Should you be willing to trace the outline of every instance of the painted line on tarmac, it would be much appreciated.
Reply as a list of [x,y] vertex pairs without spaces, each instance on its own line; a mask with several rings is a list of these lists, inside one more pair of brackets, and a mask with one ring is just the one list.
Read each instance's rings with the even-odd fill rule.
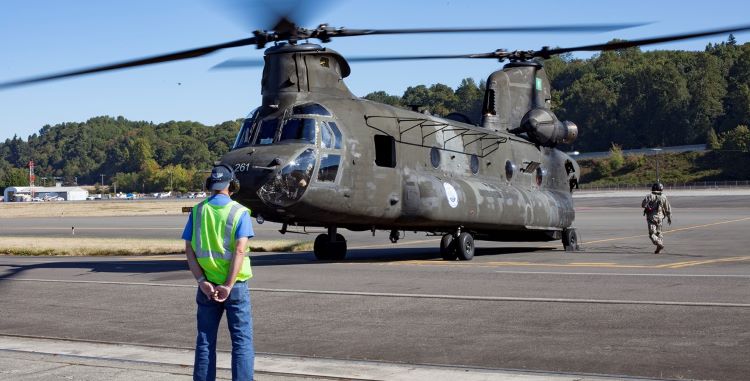
[[734,257],[706,260],[698,260],[649,265],[639,264],[620,264],[613,262],[581,262],[559,263],[539,263],[524,261],[511,261],[467,262],[445,261],[440,259],[426,260],[412,260],[383,263],[386,265],[412,265],[435,266],[456,266],[473,268],[482,267],[486,268],[499,267],[539,267],[562,268],[607,268],[630,269],[677,269],[709,264],[746,261],[750,260],[750,256],[743,256],[739,257]]
[[663,273],[619,273],[597,272],[566,272],[544,271],[520,271],[500,270],[496,270],[495,273],[506,274],[519,274],[542,275],[572,275],[579,276],[583,275],[588,276],[621,276],[644,277],[673,277],[696,278],[727,278],[750,279],[750,275],[717,274],[685,274]]
[[349,247],[349,249],[364,249],[375,248],[386,247],[401,246],[405,246],[426,243],[432,243],[440,241],[440,239],[424,239],[426,240],[409,241],[398,243],[375,244],[369,245],[364,245]]
[[[590,299],[556,298],[512,297],[433,294],[391,293],[346,291],[320,290],[288,289],[258,288],[250,287],[251,292],[324,295],[347,296],[405,298],[453,300],[498,302],[530,302],[553,303],[582,304],[639,305],[679,306],[702,307],[719,307],[750,308],[750,303],[695,302],[679,301],[624,300],[612,299]],[[25,278],[23,279],[1,279],[0,283],[7,281],[18,281],[58,283],[87,284],[126,285],[164,287],[191,288],[197,288],[196,285],[160,283],[136,282],[94,281],[70,280],[58,280]]]
[[[681,228],[671,229],[673,230],[664,231],[663,234],[669,234],[682,231],[691,230],[708,227],[745,221],[750,220],[750,217],[745,217],[743,218],[737,219],[717,222],[706,224],[689,226]],[[587,244],[607,242],[629,239],[642,237],[644,235],[636,235],[634,236],[620,237],[598,240],[582,242],[583,245]]]

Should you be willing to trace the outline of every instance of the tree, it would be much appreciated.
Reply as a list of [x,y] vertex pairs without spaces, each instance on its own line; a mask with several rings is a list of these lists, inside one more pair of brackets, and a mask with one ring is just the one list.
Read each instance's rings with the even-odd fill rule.
[[750,145],[750,129],[745,125],[739,125],[734,129],[722,134],[722,150],[748,152]]
[[706,147],[711,150],[716,150],[721,148],[721,143],[720,145],[719,139],[714,129],[710,128],[707,133],[706,140]]
[[394,106],[401,106],[401,98],[397,96],[388,94],[384,91],[375,91],[377,92],[372,92],[364,96],[363,98],[373,101]]

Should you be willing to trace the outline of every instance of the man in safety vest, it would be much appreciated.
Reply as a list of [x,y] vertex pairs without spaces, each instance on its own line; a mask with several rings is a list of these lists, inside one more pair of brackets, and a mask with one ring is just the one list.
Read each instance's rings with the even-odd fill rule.
[[216,165],[206,181],[206,189],[213,191],[210,197],[194,206],[184,230],[182,237],[186,242],[185,250],[189,267],[198,284],[197,299],[197,334],[193,378],[201,381],[216,380],[216,344],[218,328],[225,310],[232,343],[232,380],[252,380],[254,371],[254,350],[250,295],[246,281],[252,277],[249,258],[246,254],[247,239],[254,236],[249,210],[240,204],[230,199],[230,195],[238,190],[239,185],[230,166]]

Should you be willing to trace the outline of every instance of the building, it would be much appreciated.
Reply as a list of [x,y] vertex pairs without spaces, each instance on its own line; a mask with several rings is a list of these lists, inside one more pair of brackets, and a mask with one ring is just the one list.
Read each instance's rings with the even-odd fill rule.
[[7,187],[4,191],[4,201],[9,202],[40,201],[78,201],[85,200],[89,193],[85,189],[78,187],[64,187],[59,184],[53,187],[42,187],[36,186],[32,187],[24,186]]

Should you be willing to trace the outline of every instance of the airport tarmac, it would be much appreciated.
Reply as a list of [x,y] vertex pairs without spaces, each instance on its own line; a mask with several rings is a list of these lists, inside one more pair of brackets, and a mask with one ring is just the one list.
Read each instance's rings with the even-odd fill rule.
[[[750,370],[750,198],[746,195],[672,197],[675,224],[667,228],[665,254],[654,255],[639,208],[640,198],[615,196],[576,198],[576,224],[584,244],[584,252],[564,252],[559,242],[505,244],[480,241],[477,256],[471,262],[445,262],[439,259],[438,238],[410,233],[396,245],[387,242],[387,232],[344,233],[349,241],[350,259],[344,262],[316,262],[311,253],[260,253],[252,255],[255,275],[251,282],[257,351],[264,355],[296,356],[333,361],[373,361],[395,364],[460,367],[500,372],[532,371],[539,375],[608,375],[672,379],[746,380]],[[0,257],[0,335],[32,339],[47,338],[190,349],[194,339],[194,283],[181,255],[152,257]],[[180,237],[184,215],[102,219],[88,226],[79,219],[76,234],[97,236]],[[60,234],[72,220],[41,219],[0,220],[0,235],[16,235],[25,227],[34,232],[31,236]],[[272,223],[255,226],[259,238],[281,237]],[[219,348],[229,350],[229,340],[223,328]]]

